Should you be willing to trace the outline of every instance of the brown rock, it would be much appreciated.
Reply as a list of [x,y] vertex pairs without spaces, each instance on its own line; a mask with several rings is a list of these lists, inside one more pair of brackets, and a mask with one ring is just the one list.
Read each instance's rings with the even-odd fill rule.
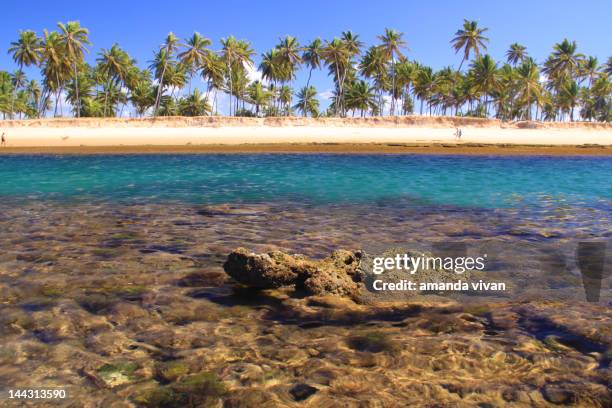
[[359,268],[361,253],[342,250],[334,251],[331,256],[322,260],[311,260],[301,255],[290,255],[280,251],[275,251],[264,254],[253,253],[243,248],[238,248],[229,255],[224,267],[226,273],[237,281],[253,288],[266,289],[294,285],[297,289],[304,290],[310,295],[332,295],[356,298],[360,291],[362,277]]
[[267,254],[258,254],[252,253],[243,248],[239,248],[230,253],[227,260],[224,264],[224,269],[226,273],[239,282],[255,288],[265,289],[274,288],[295,284],[298,278],[298,273],[294,270],[296,266],[296,262],[295,258],[282,252],[278,251],[271,252]]

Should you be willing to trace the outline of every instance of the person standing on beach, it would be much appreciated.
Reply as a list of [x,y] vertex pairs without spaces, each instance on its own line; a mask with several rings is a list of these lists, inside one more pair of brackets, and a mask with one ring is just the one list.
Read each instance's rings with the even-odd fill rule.
[[462,132],[460,128],[456,128],[455,136],[457,140],[461,140]]
[[1,136],[1,141],[0,146],[6,146],[6,142],[5,133],[3,132]]

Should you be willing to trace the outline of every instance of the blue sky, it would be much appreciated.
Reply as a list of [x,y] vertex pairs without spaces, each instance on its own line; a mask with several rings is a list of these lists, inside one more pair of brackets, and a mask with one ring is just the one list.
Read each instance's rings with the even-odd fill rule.
[[[303,44],[317,37],[330,39],[346,30],[354,30],[367,45],[377,42],[376,37],[387,26],[403,32],[409,47],[408,56],[436,68],[448,65],[458,66],[460,60],[448,43],[465,18],[478,20],[482,26],[489,28],[489,52],[497,60],[502,59],[509,44],[515,41],[526,45],[530,54],[540,61],[549,53],[552,45],[566,37],[577,41],[580,53],[597,56],[602,63],[612,54],[612,0],[555,1],[519,0],[498,2],[493,0],[435,1],[318,1],[249,1],[239,0],[210,2],[200,0],[142,1],[118,0],[94,1],[47,1],[31,0],[21,2],[12,1],[2,6],[3,16],[0,26],[0,69],[16,69],[6,51],[20,29],[32,29],[40,34],[44,28],[54,29],[58,21],[78,20],[90,30],[90,38],[93,45],[87,59],[93,63],[100,48],[108,48],[116,41],[133,56],[141,67],[147,66],[153,52],[170,30],[184,39],[195,30],[214,40],[213,48],[219,48],[219,39],[231,34],[250,41],[257,52],[256,63],[262,52],[273,47],[281,36],[288,34],[296,36]],[[313,74],[312,84],[322,93],[332,85],[325,71]],[[305,83],[306,73],[300,73],[296,85]]]

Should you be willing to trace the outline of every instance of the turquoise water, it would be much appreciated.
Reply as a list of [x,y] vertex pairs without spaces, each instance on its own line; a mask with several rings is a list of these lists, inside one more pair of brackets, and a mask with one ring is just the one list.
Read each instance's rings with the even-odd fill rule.
[[506,157],[411,155],[215,155],[112,155],[78,156],[0,156],[0,199],[39,199],[117,202],[158,202],[173,201],[208,204],[235,202],[356,203],[394,202],[410,202],[414,204],[488,208],[499,208],[526,205],[583,206],[610,209],[612,197],[612,159],[603,157]]

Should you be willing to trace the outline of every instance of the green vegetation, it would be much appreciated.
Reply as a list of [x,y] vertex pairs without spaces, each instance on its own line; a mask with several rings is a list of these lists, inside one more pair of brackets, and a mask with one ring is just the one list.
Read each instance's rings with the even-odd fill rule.
[[471,314],[475,316],[483,316],[488,314],[491,312],[491,308],[487,305],[483,305],[476,304],[472,305],[467,305],[463,307],[463,312]]
[[151,408],[156,407],[163,407],[167,408],[178,407],[212,407],[219,406],[219,398],[226,394],[226,388],[216,375],[212,373],[204,372],[186,377],[180,381],[169,385],[148,389],[140,395],[135,398],[135,402]]
[[63,287],[59,287],[46,285],[40,288],[40,294],[47,297],[55,298],[60,297],[65,294],[65,288]]
[[137,364],[129,361],[122,361],[112,364],[107,364],[99,368],[97,372],[98,375],[108,386],[113,387],[129,382],[133,380],[135,372],[138,368]]
[[168,387],[160,387],[147,390],[135,398],[136,402],[143,406],[154,408],[175,408],[185,407],[187,401],[186,396],[177,393],[172,389]]
[[[347,30],[333,40],[316,39],[303,47],[295,37],[286,36],[272,49],[263,53],[258,68],[263,80],[251,80],[255,52],[247,41],[230,37],[221,39],[219,50],[211,49],[213,42],[196,32],[184,42],[170,32],[145,69],[138,68],[136,61],[116,43],[98,53],[95,65],[87,64],[84,57],[90,45],[88,30],[76,22],[58,23],[57,31],[43,31],[42,38],[31,30],[21,31],[16,41],[11,43],[9,53],[19,68],[13,74],[0,70],[0,111],[4,118],[34,118],[65,115],[62,100],[68,101],[74,117],[114,117],[129,112],[139,116],[198,116],[218,114],[218,93],[229,94],[229,116],[289,116],[297,113],[306,116],[376,116],[384,113],[404,115],[412,114],[418,100],[420,114],[492,117],[504,120],[567,120],[610,121],[612,117],[612,56],[602,65],[595,56],[586,56],[578,52],[576,42],[566,39],[554,45],[550,55],[539,63],[529,56],[527,48],[519,43],[511,43],[503,61],[497,61],[487,53],[487,28],[480,27],[476,21],[465,21],[450,42],[461,58],[457,71],[449,66],[437,71],[408,57],[407,42],[401,32],[388,28],[378,38],[378,43],[366,48],[357,34]],[[317,90],[310,83],[312,71],[325,68],[334,83],[331,104],[324,113],[320,110]],[[23,68],[32,66],[40,67],[42,83],[25,78]],[[309,73],[304,86],[296,84],[296,74],[301,68]],[[198,75],[206,84],[204,90],[191,86]]]
[[373,331],[360,335],[350,337],[347,342],[350,348],[360,351],[372,352],[373,353],[386,352],[393,353],[399,351],[399,344],[393,340],[385,333]]
[[91,293],[78,297],[76,300],[79,305],[89,312],[93,314],[97,314],[105,311],[117,303],[119,301],[116,297],[107,295],[102,293]]
[[101,292],[108,295],[113,295],[125,300],[135,300],[139,299],[148,291],[147,287],[143,285],[133,284],[120,284],[122,285],[110,286],[106,286],[101,288]]
[[189,373],[189,368],[186,364],[181,361],[172,361],[170,362],[161,362],[156,365],[156,376],[160,381],[167,382],[172,382],[176,381],[181,377]]

